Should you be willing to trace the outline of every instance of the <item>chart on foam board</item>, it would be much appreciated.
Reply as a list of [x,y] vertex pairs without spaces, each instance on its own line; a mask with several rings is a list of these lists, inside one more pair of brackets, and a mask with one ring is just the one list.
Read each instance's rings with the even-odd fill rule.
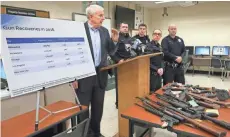
[[7,15],[3,14],[2,17],[1,30],[3,35],[2,38],[2,56],[10,91],[12,97],[21,95],[57,85],[69,82],[75,79],[79,79],[94,75],[96,74],[84,27],[84,23],[69,21],[48,19]]

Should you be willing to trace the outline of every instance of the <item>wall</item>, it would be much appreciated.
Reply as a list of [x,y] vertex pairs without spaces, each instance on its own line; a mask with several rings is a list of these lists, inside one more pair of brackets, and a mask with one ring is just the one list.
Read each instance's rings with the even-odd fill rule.
[[164,37],[168,33],[167,29],[168,25],[172,23],[178,25],[178,36],[181,36],[184,40],[186,45],[198,46],[199,45],[211,45],[209,46],[218,45],[230,45],[230,8],[230,2],[209,2],[205,3],[202,3],[195,6],[187,7],[180,7],[168,8],[168,16],[162,17],[163,9],[152,10],[152,28],[160,28],[163,32]]
[[[50,18],[63,19],[67,19],[72,20],[72,14],[73,12],[80,13],[85,13],[82,9],[82,2],[80,1],[70,1],[66,2],[60,1],[53,2],[47,1],[38,2],[38,1],[4,1],[0,4],[4,5],[13,6],[17,7],[34,9],[41,10],[49,11],[50,13]],[[132,2],[113,1],[104,1],[105,16],[111,18],[112,25],[110,26],[115,26],[114,22],[115,9],[116,5],[122,6],[128,8],[136,10],[135,9],[135,4],[131,3]],[[144,22],[149,26],[151,26],[151,14],[149,13],[150,11],[149,9],[145,8],[144,13]],[[148,32],[151,32],[150,27]]]

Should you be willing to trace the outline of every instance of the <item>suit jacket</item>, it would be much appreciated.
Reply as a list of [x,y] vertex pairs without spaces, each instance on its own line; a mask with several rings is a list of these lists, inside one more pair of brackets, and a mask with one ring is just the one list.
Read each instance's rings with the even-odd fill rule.
[[[100,88],[105,89],[107,85],[108,77],[108,72],[107,70],[101,71],[100,72],[100,68],[105,67],[108,65],[107,60],[107,55],[111,55],[109,56],[114,60],[116,60],[116,56],[114,54],[116,51],[116,46],[110,37],[108,30],[102,26],[99,29],[100,36],[101,42],[101,61],[98,67],[96,68],[97,76]],[[88,22],[85,22],[84,24],[88,40],[91,52],[92,57],[94,62],[94,56],[92,42],[89,29]]]

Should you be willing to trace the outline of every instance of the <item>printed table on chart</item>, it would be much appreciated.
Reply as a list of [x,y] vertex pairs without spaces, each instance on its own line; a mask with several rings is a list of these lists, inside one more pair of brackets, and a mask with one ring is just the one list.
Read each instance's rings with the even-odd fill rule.
[[11,59],[14,72],[15,75],[20,75],[30,73],[43,71],[57,68],[66,67],[74,65],[78,65],[83,63],[87,63],[89,60],[87,55],[87,51],[85,47],[85,41],[83,37],[72,37],[70,38],[7,38],[6,37]]

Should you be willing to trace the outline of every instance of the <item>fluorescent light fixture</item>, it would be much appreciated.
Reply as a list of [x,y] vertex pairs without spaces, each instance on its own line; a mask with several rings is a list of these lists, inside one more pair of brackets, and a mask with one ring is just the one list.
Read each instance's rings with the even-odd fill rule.
[[158,1],[156,2],[155,3],[155,4],[159,4],[164,3],[173,2],[175,1]]

